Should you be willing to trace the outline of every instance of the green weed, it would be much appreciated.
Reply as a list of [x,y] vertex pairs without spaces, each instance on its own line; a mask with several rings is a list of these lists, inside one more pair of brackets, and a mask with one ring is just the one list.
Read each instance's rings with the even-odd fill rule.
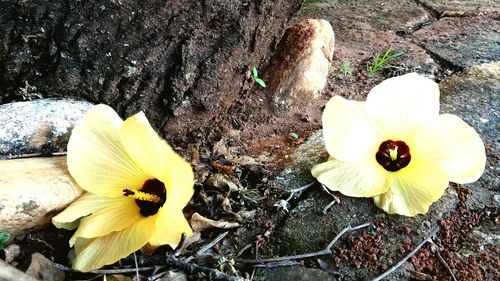
[[345,60],[339,69],[339,71],[344,77],[352,74],[352,69],[350,64],[347,60],[346,62]]
[[388,66],[386,63],[391,60],[395,59],[403,55],[405,53],[401,52],[393,54],[392,51],[394,51],[390,48],[381,56],[380,52],[379,54],[378,52],[373,60],[373,62],[368,68],[368,70],[371,76],[373,76],[380,70],[384,68],[387,68]]
[[253,67],[252,70],[252,77],[255,82],[261,86],[261,87],[266,88],[266,85],[264,81],[259,77],[256,67]]
[[3,250],[6,243],[9,239],[10,238],[10,234],[4,231],[0,231],[0,250]]

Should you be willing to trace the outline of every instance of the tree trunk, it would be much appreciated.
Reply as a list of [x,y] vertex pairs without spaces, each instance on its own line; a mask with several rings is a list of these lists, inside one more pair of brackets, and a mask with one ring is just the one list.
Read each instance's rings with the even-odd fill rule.
[[0,9],[0,104],[21,99],[20,88],[36,91],[45,97],[57,96],[77,98],[112,105],[124,118],[143,109],[152,124],[170,140],[179,143],[187,138],[210,138],[215,140],[227,124],[218,121],[230,118],[229,109],[250,86],[249,71],[254,66],[264,65],[283,32],[287,22],[300,5],[300,0],[182,0],[177,1],[135,0],[66,1],[62,0],[3,0]]

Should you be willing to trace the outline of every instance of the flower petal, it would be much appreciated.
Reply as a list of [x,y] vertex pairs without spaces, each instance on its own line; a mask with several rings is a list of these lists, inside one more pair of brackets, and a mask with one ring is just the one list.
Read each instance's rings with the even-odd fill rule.
[[77,220],[92,213],[96,212],[110,205],[114,202],[122,198],[111,198],[93,194],[91,193],[86,193],[79,198],[70,205],[63,211],[51,219],[53,223],[57,228],[73,229],[77,227],[79,223]]
[[474,182],[481,176],[484,171],[486,163],[486,158],[484,145],[481,139],[475,130],[458,117],[450,114],[444,114],[439,116],[436,120],[421,125],[416,133],[413,146],[414,152],[412,156],[424,158],[430,161],[436,161],[447,173],[450,181],[462,184]]
[[382,141],[375,133],[367,117],[365,107],[363,102],[351,101],[335,95],[326,105],[322,116],[323,134],[325,145],[330,155],[339,160],[352,163],[366,157],[375,146]]
[[439,113],[439,89],[438,84],[429,79],[414,73],[408,74],[388,79],[382,82],[371,90],[367,97],[366,104],[366,108],[369,118],[379,130],[378,132],[386,139],[399,140],[403,139],[412,132],[417,125],[421,123],[437,117]]
[[122,142],[132,159],[148,174],[150,178],[156,178],[164,183],[167,193],[167,198],[173,199],[172,204],[178,209],[182,209],[189,201],[193,194],[194,177],[191,166],[183,159],[163,140],[158,135],[150,125],[143,112],[140,112],[125,121],[120,131]]
[[76,257],[73,263],[73,268],[82,272],[86,272],[100,268],[105,265],[111,264],[125,257],[139,249],[147,243],[154,231],[157,216],[149,216],[138,221],[131,226],[121,231],[112,233],[102,237],[96,238],[92,240],[82,240],[78,239],[78,245],[76,253]]
[[70,245],[72,245],[77,237],[88,238],[103,236],[115,231],[120,231],[138,221],[141,217],[139,208],[134,198],[125,197],[115,198],[115,201],[110,201],[108,205],[104,208],[83,219],[82,220],[79,227],[70,240]]
[[414,216],[418,214],[422,214],[427,212],[430,205],[441,197],[448,186],[448,180],[446,172],[438,165],[432,162],[416,161],[412,160],[408,166],[392,174],[391,177],[392,182],[388,191],[385,193],[374,197],[374,201],[377,206],[388,213],[395,213],[407,216]]
[[312,175],[318,179],[318,181],[325,185],[331,190],[340,192],[345,195],[355,197],[370,197],[381,194],[387,191],[389,187],[389,182],[387,179],[387,173],[375,160],[374,155],[372,161],[353,163],[348,163],[332,159],[326,162],[314,166],[311,171]]
[[130,158],[121,143],[119,137],[119,128],[123,122],[113,109],[105,105],[97,105],[90,109],[82,120],[75,127],[72,132],[68,145],[68,154],[67,158],[69,171],[80,186],[87,191],[100,195],[115,196],[121,196],[123,188],[140,188],[146,179],[141,170]]
[[176,248],[180,241],[183,233],[189,238],[192,234],[192,230],[183,214],[182,209],[176,208],[175,204],[173,209],[171,203],[168,199],[164,206],[159,210],[157,222],[155,231],[149,242],[152,246],[169,245],[173,248]]

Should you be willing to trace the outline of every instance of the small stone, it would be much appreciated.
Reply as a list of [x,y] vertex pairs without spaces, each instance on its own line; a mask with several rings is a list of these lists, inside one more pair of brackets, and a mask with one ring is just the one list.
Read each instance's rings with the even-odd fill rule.
[[15,244],[11,244],[7,246],[6,246],[4,250],[5,254],[5,262],[10,263],[12,263],[16,257],[20,254],[20,249],[19,245]]
[[66,99],[38,99],[32,101],[16,102],[0,105],[0,159],[7,158],[7,156],[26,154],[47,154],[52,152],[65,151],[71,130],[77,121],[81,119],[84,115],[93,105],[89,102]]
[[318,96],[326,84],[329,66],[333,57],[334,45],[335,41],[333,29],[328,21],[320,20],[308,19],[292,26],[288,28],[280,42],[276,53],[271,59],[269,64],[264,71],[264,79],[268,85],[270,94],[272,98],[272,106],[276,114],[285,114],[294,107],[305,104]]
[[297,134],[293,132],[289,134],[291,135],[290,136],[292,140],[297,140],[299,138],[298,134]]
[[61,270],[54,267],[54,263],[41,254],[39,253],[33,253],[31,257],[31,263],[25,273],[39,280],[46,281],[61,281],[65,280],[65,273]]
[[0,160],[0,203],[0,231],[5,231],[9,233],[12,239],[18,235],[25,233],[33,229],[40,228],[50,223],[52,216],[63,209],[80,196],[82,195],[83,191],[74,181],[67,170],[66,161],[66,157],[48,157],[46,158],[31,158],[8,160]]

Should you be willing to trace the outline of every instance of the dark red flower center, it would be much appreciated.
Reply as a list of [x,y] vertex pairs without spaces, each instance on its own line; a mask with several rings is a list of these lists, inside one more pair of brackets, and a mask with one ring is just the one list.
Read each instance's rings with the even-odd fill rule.
[[407,166],[411,159],[410,150],[408,146],[404,141],[398,141],[388,140],[381,143],[378,150],[376,154],[376,159],[378,163],[388,171],[392,172],[397,171]]
[[159,208],[162,207],[166,200],[166,191],[164,183],[156,179],[150,179],[145,182],[140,190],[124,189],[123,192],[124,196],[131,196],[135,198],[135,203],[139,206],[141,215],[145,217],[149,216],[154,215],[158,212]]

